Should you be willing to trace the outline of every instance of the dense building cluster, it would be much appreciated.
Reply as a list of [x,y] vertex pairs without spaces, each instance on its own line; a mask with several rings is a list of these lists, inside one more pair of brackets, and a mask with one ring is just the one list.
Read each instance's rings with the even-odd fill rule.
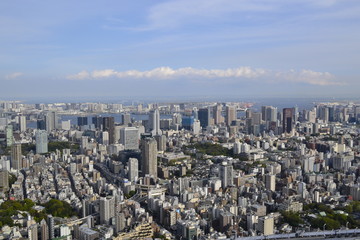
[[221,239],[302,232],[310,232],[360,227],[360,126],[360,104],[348,102],[315,103],[312,109],[301,109],[294,107],[279,109],[274,106],[263,106],[256,110],[251,103],[230,102],[226,103],[203,102],[199,103],[124,104],[80,103],[28,104],[19,102],[0,102],[0,234],[2,239],[78,239],[82,240],[101,239],[144,239],[149,238],[184,239]]

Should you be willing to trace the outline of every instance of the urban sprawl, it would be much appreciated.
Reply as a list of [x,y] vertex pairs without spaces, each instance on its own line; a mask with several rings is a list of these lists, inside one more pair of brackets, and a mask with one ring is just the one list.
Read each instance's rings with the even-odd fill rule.
[[263,106],[256,110],[251,103],[239,102],[135,103],[130,104],[110,103],[71,103],[29,104],[18,101],[0,101],[0,239],[77,239],[82,240],[105,239],[176,239],[180,240],[233,239],[287,239],[352,238],[360,236],[360,107],[356,102],[316,102],[311,109],[300,109],[295,106],[280,109],[273,106]]

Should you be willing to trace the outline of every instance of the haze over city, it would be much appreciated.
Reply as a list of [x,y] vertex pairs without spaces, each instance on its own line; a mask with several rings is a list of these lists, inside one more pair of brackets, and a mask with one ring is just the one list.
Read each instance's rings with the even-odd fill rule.
[[360,2],[355,0],[343,1],[330,0],[306,1],[301,0],[287,1],[277,0],[235,1],[203,0],[195,1],[170,1],[108,1],[104,2],[86,1],[58,1],[54,2],[32,1],[1,1],[0,6],[0,70],[1,98],[33,99],[37,97],[63,99],[72,98],[148,96],[153,97],[161,95],[184,97],[191,96],[241,96],[250,97],[254,94],[269,97],[315,97],[355,97],[359,88],[360,39],[359,22]]

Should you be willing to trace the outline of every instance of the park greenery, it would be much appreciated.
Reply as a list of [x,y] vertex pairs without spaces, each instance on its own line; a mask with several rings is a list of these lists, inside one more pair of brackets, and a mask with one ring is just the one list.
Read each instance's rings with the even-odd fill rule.
[[[349,228],[353,228],[360,227],[360,221],[356,219],[353,214],[360,212],[360,201],[353,201],[348,206],[344,207],[339,207],[335,209],[330,208],[329,206],[321,203],[314,203],[308,204],[304,206],[304,211],[308,214],[315,214],[316,218],[312,217],[307,218],[313,228],[317,228],[322,229],[324,228],[328,230],[335,229],[348,225]],[[320,213],[326,213],[321,215]]]
[[26,199],[21,201],[11,200],[4,201],[0,206],[0,227],[5,225],[12,226],[16,225],[12,217],[16,216],[18,214],[25,216],[29,214],[33,217],[36,222],[40,222],[41,220],[46,218],[48,214],[50,214],[56,217],[60,217],[65,218],[73,216],[77,214],[68,203],[60,200],[53,199],[43,205],[44,210],[38,211],[33,208],[36,204],[30,199]]
[[186,146],[186,149],[196,149],[198,153],[200,153],[209,155],[214,156],[221,156],[219,155],[231,157],[238,158],[243,161],[244,161],[248,160],[246,156],[234,154],[232,149],[229,149],[219,144],[207,143],[196,143]]

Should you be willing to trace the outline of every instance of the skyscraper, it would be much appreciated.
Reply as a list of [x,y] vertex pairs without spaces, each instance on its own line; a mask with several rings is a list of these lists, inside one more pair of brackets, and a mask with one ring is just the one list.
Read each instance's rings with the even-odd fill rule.
[[156,142],[157,140],[157,145],[158,151],[166,151],[166,143],[167,139],[165,135],[157,135],[156,137],[155,135]]
[[26,116],[18,116],[18,118],[19,128],[20,132],[25,132],[27,128],[26,123]]
[[236,107],[234,106],[226,106],[226,122],[227,126],[230,126],[232,122],[232,121],[236,120]]
[[207,128],[205,127],[209,126],[210,120],[210,112],[208,108],[201,108],[200,110],[199,108],[198,114],[198,118],[200,122],[200,124],[202,128]]
[[120,130],[120,143],[125,146],[124,147],[125,150],[135,150],[139,149],[139,136],[138,129],[134,127],[126,127],[121,129]]
[[105,197],[101,197],[100,200],[100,224],[110,224],[110,222],[111,218],[115,216],[115,197],[113,196],[109,196]]
[[133,182],[134,181],[136,181],[138,177],[138,159],[134,158],[129,158],[128,165],[128,170],[129,168],[128,175],[128,179]]
[[22,167],[22,153],[21,144],[13,144],[11,148],[11,168],[15,169],[16,170],[20,170]]
[[126,113],[122,115],[122,124],[127,126],[130,122],[131,124],[131,117],[130,113]]
[[13,134],[13,126],[11,125],[7,125],[5,130],[6,134],[6,144],[8,147],[13,145],[14,141]]
[[83,126],[88,125],[88,117],[86,116],[81,116],[77,118],[78,126]]
[[41,240],[48,240],[49,238],[49,231],[48,226],[44,218],[43,220],[41,220],[40,224]]
[[47,112],[45,115],[46,131],[49,132],[50,132],[58,127],[58,117],[56,112]]
[[223,189],[229,186],[232,186],[233,184],[233,167],[232,165],[227,163],[228,162],[222,162],[222,164],[220,166],[220,178],[222,183],[222,187]]
[[109,134],[109,144],[114,144],[115,142],[115,126],[114,117],[103,117],[102,125],[103,127],[103,131],[107,131]]
[[213,114],[214,122],[215,124],[219,124],[223,122],[223,118],[221,114],[222,112],[222,105],[218,104],[217,105],[213,107]]
[[293,121],[294,123],[293,116],[294,116],[293,112],[293,108],[284,108],[283,111],[283,132],[286,133],[291,133],[291,132],[293,128]]
[[156,110],[151,111],[149,117],[149,119],[150,129],[153,136],[157,135],[161,135],[162,133],[161,129],[160,128],[160,113],[158,109],[154,109]]
[[142,173],[144,176],[148,174],[157,177],[157,143],[155,139],[153,138],[144,138],[141,143],[142,157]]
[[9,174],[7,170],[3,169],[1,169],[0,172],[0,190],[4,191],[4,192],[8,190],[9,188]]
[[36,152],[37,154],[46,153],[48,152],[48,136],[46,131],[42,130],[38,130],[36,133],[35,137],[36,139]]

